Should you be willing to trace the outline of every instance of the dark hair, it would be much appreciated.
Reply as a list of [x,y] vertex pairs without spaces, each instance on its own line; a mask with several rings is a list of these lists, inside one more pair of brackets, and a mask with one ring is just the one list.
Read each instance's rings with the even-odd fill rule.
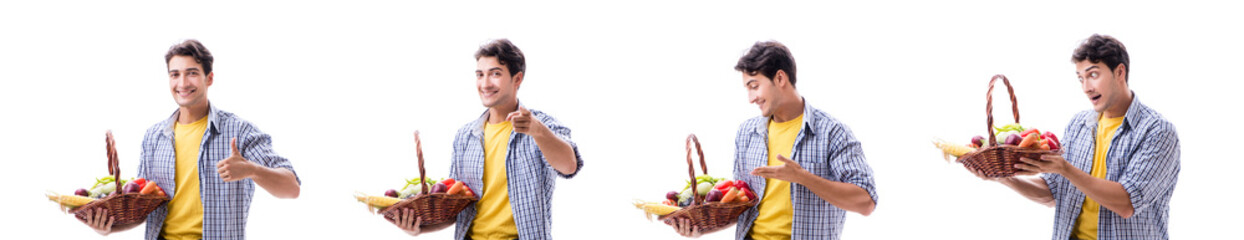
[[761,74],[773,80],[778,70],[783,70],[787,75],[792,87],[796,84],[796,67],[794,58],[787,47],[779,42],[770,40],[771,41],[760,41],[755,43],[744,56],[740,57],[734,69],[750,75]]
[[214,59],[211,53],[199,41],[192,39],[184,41],[181,43],[171,46],[165,56],[166,67],[171,58],[175,56],[190,56],[203,67],[203,74],[208,74],[212,72],[212,64]]
[[1130,70],[1131,70],[1129,58],[1126,48],[1120,41],[1113,37],[1106,35],[1093,34],[1092,36],[1082,42],[1080,46],[1075,49],[1072,58],[1073,63],[1087,60],[1092,63],[1103,63],[1109,67],[1111,71],[1115,71],[1118,65],[1121,64],[1125,67],[1125,73],[1128,73],[1129,79],[1124,80],[1130,80]]
[[525,72],[525,57],[520,49],[507,39],[503,38],[490,41],[480,47],[474,55],[476,60],[478,60],[483,57],[496,57],[499,63],[505,65],[508,69],[511,76],[513,76],[520,72]]

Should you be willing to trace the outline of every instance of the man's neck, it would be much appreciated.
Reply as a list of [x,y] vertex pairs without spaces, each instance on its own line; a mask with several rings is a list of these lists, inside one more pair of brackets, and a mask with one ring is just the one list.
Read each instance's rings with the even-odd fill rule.
[[518,110],[518,105],[517,101],[511,101],[511,103],[505,104],[500,105],[489,108],[489,116],[487,120],[489,124],[498,124],[506,121],[507,114],[514,112]]
[[181,124],[190,124],[208,115],[209,107],[208,103],[201,104],[192,106],[183,106],[179,107],[178,116],[177,122]]
[[793,98],[796,101],[790,101],[778,106],[772,117],[773,121],[778,123],[785,122],[792,120],[802,115],[805,109],[804,99],[797,94],[793,94]]
[[1112,118],[1123,117],[1126,113],[1133,101],[1133,97],[1132,93],[1129,89],[1120,101],[1119,104],[1112,106],[1112,109],[1107,109],[1103,111],[1102,115],[1107,118]]

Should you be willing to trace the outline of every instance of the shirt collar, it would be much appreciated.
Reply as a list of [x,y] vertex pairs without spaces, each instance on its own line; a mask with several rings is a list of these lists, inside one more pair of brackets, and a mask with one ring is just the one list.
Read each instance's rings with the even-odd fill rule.
[[[1132,93],[1133,98],[1130,105],[1124,116],[1124,124],[1119,128],[1130,128],[1130,126],[1134,126],[1140,123],[1142,117],[1140,115],[1145,107],[1138,99],[1138,97],[1133,91]],[[1084,119],[1085,125],[1094,128],[1098,125],[1099,118],[1101,117],[1101,113],[1093,111],[1090,118]]]
[[[489,116],[489,109],[485,109],[478,119],[470,123],[469,129],[472,136],[478,137],[482,139],[483,135],[483,125],[487,120]],[[518,102],[518,107],[525,108],[521,101]]]
[[[802,115],[802,128],[805,133],[811,134],[816,132],[816,129],[814,129],[813,124],[808,124],[817,120],[816,115],[812,113],[812,107],[805,98],[800,98],[803,102],[804,106],[804,111]],[[764,121],[756,125],[753,131],[758,134],[763,135],[767,134],[768,126],[768,121],[772,119],[771,116]]]
[[[207,116],[208,124],[208,130],[213,133],[219,133],[219,111],[216,106],[209,103],[209,111]],[[169,118],[165,120],[164,125],[164,131],[161,132],[167,137],[173,135],[173,128],[177,121],[179,115],[180,107],[177,111],[176,109]]]

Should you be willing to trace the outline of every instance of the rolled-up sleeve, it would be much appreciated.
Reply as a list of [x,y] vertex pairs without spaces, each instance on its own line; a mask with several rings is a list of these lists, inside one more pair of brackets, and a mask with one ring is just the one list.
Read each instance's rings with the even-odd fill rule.
[[839,178],[840,182],[853,184],[865,190],[869,195],[875,204],[878,200],[878,196],[876,192],[873,172],[870,167],[866,162],[861,143],[854,137],[850,130],[840,125],[836,125],[836,130],[832,131],[834,135],[831,141],[831,157],[830,162],[831,168]]
[[244,136],[239,139],[238,146],[239,150],[242,151],[243,157],[248,160],[260,163],[262,165],[269,168],[284,168],[294,173],[297,182],[301,185],[301,181],[291,162],[286,158],[279,155],[273,150],[271,136],[265,133],[259,131],[252,127],[248,127],[244,132]]
[[[546,115],[540,114],[543,116],[541,121],[561,140],[566,142],[571,146],[576,163],[576,167],[574,172],[568,174],[562,173],[553,168],[548,162],[546,158],[544,162],[552,172],[563,178],[568,179],[575,177],[582,169],[583,165],[583,160],[581,156],[576,143],[571,139],[571,130],[563,125],[555,119]],[[542,153],[539,155],[543,158],[545,154]]]
[[1138,152],[1129,162],[1120,179],[1120,183],[1128,194],[1135,213],[1139,213],[1149,208],[1163,195],[1161,191],[1169,191],[1177,180],[1177,175],[1180,169],[1179,159],[1180,151],[1178,138],[1172,126],[1166,123],[1163,127],[1157,128],[1146,134]]

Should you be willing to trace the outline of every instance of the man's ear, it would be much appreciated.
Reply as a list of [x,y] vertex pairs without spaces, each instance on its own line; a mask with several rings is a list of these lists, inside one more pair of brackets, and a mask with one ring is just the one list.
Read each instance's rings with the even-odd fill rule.
[[206,76],[206,85],[210,87],[213,84],[214,80],[214,72],[210,73],[209,72]]
[[512,77],[512,81],[514,82],[515,90],[519,89],[523,81],[524,77],[524,72],[519,72]]
[[1115,73],[1114,74],[1116,77],[1124,80],[1123,84],[1127,84],[1130,79],[1128,78],[1127,73],[1127,66],[1121,63],[1117,65],[1118,66],[1114,69]]
[[785,71],[779,69],[774,75],[773,80],[776,86],[780,88],[783,86],[790,85],[789,79]]

